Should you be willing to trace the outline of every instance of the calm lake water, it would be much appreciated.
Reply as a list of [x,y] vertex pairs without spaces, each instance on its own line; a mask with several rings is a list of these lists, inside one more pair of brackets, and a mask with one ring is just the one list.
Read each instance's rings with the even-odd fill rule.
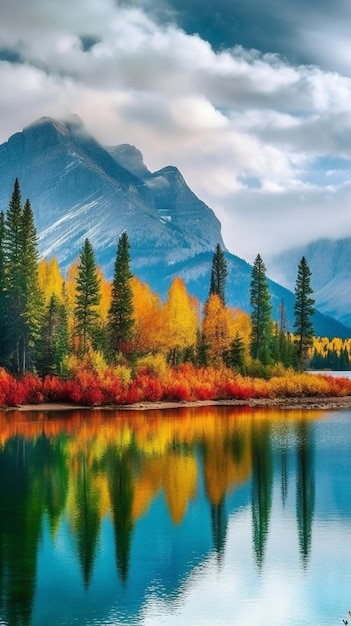
[[351,411],[280,411],[269,409],[207,408],[169,411],[127,412],[76,411],[61,413],[0,412],[0,626],[126,625],[131,626],[282,626],[342,624],[351,608]]

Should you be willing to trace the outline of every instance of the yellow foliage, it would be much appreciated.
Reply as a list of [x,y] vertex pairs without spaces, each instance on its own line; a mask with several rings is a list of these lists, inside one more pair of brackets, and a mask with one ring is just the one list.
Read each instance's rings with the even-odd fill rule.
[[152,292],[149,286],[133,276],[131,283],[133,302],[134,332],[134,340],[136,348],[139,353],[144,353],[156,351],[160,348],[161,344],[162,316],[160,299],[158,295]]
[[206,302],[204,309],[204,316],[202,328],[206,343],[209,347],[209,355],[212,364],[217,365],[221,363],[225,351],[229,349],[232,338],[231,331],[231,324],[233,320],[232,316],[228,308],[224,306],[221,300],[217,294],[212,294]]
[[45,259],[41,260],[38,265],[38,280],[40,289],[44,296],[44,302],[47,306],[53,294],[61,301],[63,301],[63,292],[64,280],[61,274],[57,259],[55,256],[49,262]]
[[329,338],[325,337],[314,337],[312,346],[310,352],[311,358],[315,350],[321,357],[326,357],[328,352],[335,352],[338,357],[340,357],[342,351],[346,349],[350,359],[351,355],[351,338],[344,340],[338,337],[335,337],[330,340]]
[[166,351],[174,351],[181,350],[196,344],[197,332],[199,317],[198,313],[197,302],[188,294],[183,280],[179,278],[175,278],[172,283],[168,292],[168,296],[162,311],[162,343]]
[[146,513],[153,498],[155,498],[160,489],[162,483],[164,466],[164,460],[161,456],[156,458],[149,458],[144,460],[140,472],[140,476],[135,480],[133,494],[133,500],[132,515],[133,521]]
[[71,376],[76,376],[80,372],[84,371],[93,372],[100,375],[104,375],[107,368],[107,365],[103,355],[100,351],[96,351],[91,349],[82,357],[78,357],[74,354],[70,355],[67,360],[67,370]]
[[131,368],[125,365],[119,364],[121,365],[115,365],[111,370],[112,374],[118,378],[123,384],[127,385],[131,380],[132,376],[132,372]]
[[185,514],[189,500],[195,497],[197,482],[197,466],[195,456],[187,456],[172,454],[168,458],[164,468],[164,477],[163,482],[166,499],[172,519],[175,524],[179,524],[183,518]]
[[160,380],[164,379],[167,373],[168,368],[166,359],[164,355],[160,353],[155,354],[149,354],[137,360],[136,369],[137,373],[145,373],[154,377]]

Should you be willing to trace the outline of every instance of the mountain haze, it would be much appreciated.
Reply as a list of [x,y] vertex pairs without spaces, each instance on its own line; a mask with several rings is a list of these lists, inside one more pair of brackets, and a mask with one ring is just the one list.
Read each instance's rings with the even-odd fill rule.
[[[189,291],[203,302],[208,296],[212,258],[215,247],[219,243],[225,252],[228,265],[227,304],[248,310],[252,266],[226,250],[221,233],[221,225],[214,212],[191,191],[179,170],[170,165],[152,173],[144,163],[142,153],[135,147],[128,144],[104,147],[91,137],[77,115],[65,121],[60,121],[44,117],[14,135],[0,147],[0,208],[6,211],[12,193],[15,177],[19,179],[23,202],[27,198],[31,200],[39,241],[39,252],[44,257],[56,256],[63,271],[77,258],[85,239],[89,238],[93,246],[97,264],[103,269],[106,276],[111,279],[118,240],[123,231],[127,231],[131,246],[132,271],[164,297],[174,276],[181,276],[185,281]],[[275,282],[269,280],[274,316],[277,320],[280,303],[284,300],[289,322],[292,329],[294,294]],[[351,330],[338,322],[317,312],[314,318],[316,334],[345,337],[351,336]]]
[[311,282],[316,303],[320,311],[337,319],[347,326],[351,326],[351,237],[338,240],[322,239],[311,243],[304,247],[296,248],[287,251],[270,259],[269,266],[273,275],[288,288],[293,288],[295,278],[293,269],[303,254],[306,258],[312,273]]

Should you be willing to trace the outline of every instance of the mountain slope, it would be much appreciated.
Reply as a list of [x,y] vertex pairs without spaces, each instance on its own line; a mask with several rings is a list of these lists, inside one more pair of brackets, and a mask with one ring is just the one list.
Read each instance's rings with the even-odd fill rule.
[[[169,267],[167,273],[160,273],[156,276],[151,274],[142,278],[149,281],[160,294],[164,295],[173,278],[178,275],[183,278],[190,293],[198,297],[200,301],[204,301],[208,295],[210,280],[210,272],[213,253],[202,253],[193,258]],[[250,311],[250,287],[252,267],[245,261],[227,252],[226,257],[228,268],[228,274],[226,294],[227,304],[232,307],[238,307],[245,311]],[[294,304],[295,298],[293,293],[276,282],[267,278],[271,296],[273,320],[279,320],[279,309],[283,301],[286,312],[288,330],[293,333],[294,315]],[[322,336],[347,338],[351,336],[351,330],[348,326],[317,310],[312,319],[316,335]]]
[[[133,249],[135,268],[158,263],[160,258],[169,263],[181,260],[223,242],[220,231],[220,224],[212,210],[201,202],[202,222],[201,229],[195,233],[190,226],[175,224],[162,219],[154,203],[152,194],[145,182],[120,165],[105,148],[88,135],[79,119],[75,117],[67,122],[60,122],[47,118],[43,118],[10,138],[8,142],[0,146],[0,170],[1,174],[0,201],[2,207],[7,208],[15,177],[19,178],[23,198],[30,198],[38,231],[40,253],[44,256],[56,255],[65,269],[77,255],[87,237],[92,241],[98,263],[110,274],[119,236],[126,229]],[[183,182],[188,194],[192,193]]]
[[289,250],[282,254],[272,257],[269,262],[270,271],[273,276],[289,288],[293,290],[296,277],[294,269],[303,255],[305,256],[312,273],[311,282],[317,307],[320,311],[337,319],[347,325],[351,325],[351,237],[339,240],[331,240],[325,239],[314,242],[306,246]]
[[[177,275],[185,279],[189,292],[204,302],[208,295],[212,257],[218,242],[225,251],[228,263],[227,304],[249,311],[249,296],[252,266],[225,250],[219,221],[212,210],[193,193],[176,167],[168,166],[152,173],[144,164],[141,152],[136,148],[127,144],[105,148],[87,133],[80,119],[74,116],[65,121],[42,118],[13,136],[0,147],[0,208],[6,211],[11,195],[15,178],[19,179],[23,200],[30,199],[38,232],[40,254],[45,257],[56,256],[64,271],[78,255],[87,236],[93,245],[97,264],[103,268],[107,278],[111,278],[118,239],[123,231],[127,231],[131,246],[132,271],[164,297],[173,278]],[[279,306],[283,298],[292,330],[294,295],[276,282],[270,281],[274,318],[278,319]],[[314,319],[316,334],[345,337],[351,336],[351,330],[332,319],[317,313]]]

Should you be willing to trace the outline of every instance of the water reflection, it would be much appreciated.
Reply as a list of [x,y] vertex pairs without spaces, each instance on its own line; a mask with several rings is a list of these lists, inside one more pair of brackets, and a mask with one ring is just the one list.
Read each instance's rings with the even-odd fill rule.
[[[188,591],[186,582],[213,557],[211,570],[227,571],[226,555],[229,529],[235,524],[243,545],[250,549],[255,570],[251,570],[246,558],[239,562],[237,576],[250,574],[254,588],[260,578],[273,571],[271,555],[294,518],[302,577],[310,568],[317,488],[331,487],[332,475],[326,482],[325,464],[330,464],[337,450],[339,463],[343,450],[333,449],[328,438],[320,437],[328,426],[326,415],[316,412],[278,412],[254,409],[204,408],[173,411],[106,413],[95,411],[75,411],[65,414],[9,412],[0,415],[0,623],[9,625],[88,624],[146,624],[145,607],[157,606],[161,600],[171,604]],[[343,480],[350,480],[350,432],[348,421],[339,428],[344,431]],[[198,605],[196,624],[239,624],[233,616],[208,622],[209,616]],[[323,505],[330,511],[333,504],[327,505],[323,492]],[[153,612],[153,624],[162,618]],[[289,618],[287,624],[304,623]],[[319,474],[316,474],[316,455],[319,461]],[[346,514],[350,523],[350,502]],[[251,526],[251,542],[246,536]],[[332,419],[338,424],[337,413]],[[277,530],[277,518],[282,526]]]
[[312,534],[312,527],[314,511],[315,495],[315,481],[313,457],[313,438],[311,429],[308,423],[304,421],[297,425],[297,470],[296,493],[296,513],[298,525],[299,541],[300,553],[305,567],[308,561],[311,546]]
[[263,562],[265,546],[268,534],[272,502],[273,470],[273,464],[271,442],[270,423],[266,421],[264,422],[253,423],[251,434],[252,482],[252,509],[253,543],[257,564],[261,569]]

